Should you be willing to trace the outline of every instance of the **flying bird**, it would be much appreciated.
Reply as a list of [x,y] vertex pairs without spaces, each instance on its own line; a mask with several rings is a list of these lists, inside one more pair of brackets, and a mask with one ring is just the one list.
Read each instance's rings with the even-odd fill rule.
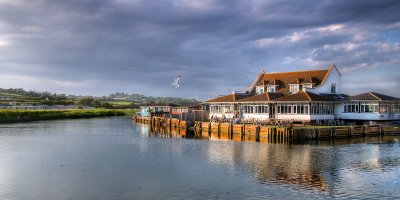
[[178,84],[181,77],[179,74],[175,79],[173,83],[172,82],[172,86],[176,87],[174,88],[179,88],[179,84]]

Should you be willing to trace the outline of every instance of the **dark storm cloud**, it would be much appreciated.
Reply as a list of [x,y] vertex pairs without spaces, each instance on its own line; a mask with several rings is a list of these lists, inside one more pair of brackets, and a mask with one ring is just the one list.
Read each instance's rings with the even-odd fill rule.
[[[202,99],[248,87],[259,71],[264,68],[268,71],[280,71],[325,68],[334,62],[343,72],[344,90],[349,93],[355,93],[369,88],[358,87],[363,80],[348,80],[345,75],[356,73],[361,76],[374,76],[369,72],[371,68],[384,73],[380,75],[398,85],[396,69],[400,62],[398,56],[400,52],[399,40],[400,17],[398,1],[267,1],[255,0],[249,1],[177,0],[165,1],[95,0],[43,0],[34,2],[21,0],[0,0],[0,86],[47,90],[54,92],[81,93],[101,95],[116,91],[144,93],[149,95],[193,97]],[[176,90],[170,86],[174,77],[179,74],[183,76],[180,90]],[[390,94],[400,96],[396,90],[388,90]],[[372,84],[371,90],[383,88]]]

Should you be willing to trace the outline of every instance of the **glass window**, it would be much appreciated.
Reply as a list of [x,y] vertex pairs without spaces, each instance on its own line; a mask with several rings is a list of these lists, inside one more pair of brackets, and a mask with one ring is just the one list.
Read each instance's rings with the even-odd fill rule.
[[299,85],[297,84],[293,84],[295,85],[290,85],[290,93],[293,93],[291,94],[299,92]]
[[358,113],[359,111],[359,103],[357,102],[347,102],[349,103],[345,103],[344,106],[344,112],[347,113]]
[[362,102],[360,103],[361,107],[360,112],[378,112],[378,107],[379,109],[378,103],[372,102]]
[[390,111],[390,103],[386,102],[383,102],[379,103],[379,112],[382,113],[386,113]]
[[275,93],[276,91],[276,86],[274,85],[270,85],[268,86],[267,87],[267,92]]
[[303,88],[312,88],[312,84],[310,83],[305,83],[304,85],[303,83]]
[[391,107],[391,112],[394,113],[398,113],[399,111],[399,102],[392,102]]
[[331,85],[331,93],[336,93],[336,85],[337,84],[333,83]]
[[264,93],[264,86],[258,86],[256,90],[257,94],[261,94]]

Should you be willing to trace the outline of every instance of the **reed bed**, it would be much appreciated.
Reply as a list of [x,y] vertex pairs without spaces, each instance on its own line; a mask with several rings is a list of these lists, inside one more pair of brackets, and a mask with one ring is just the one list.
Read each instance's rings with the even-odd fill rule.
[[119,110],[97,109],[95,110],[0,110],[0,123],[5,123],[24,122],[29,121],[46,120],[67,119],[90,118],[96,117],[115,116],[122,116],[127,114],[123,110]]

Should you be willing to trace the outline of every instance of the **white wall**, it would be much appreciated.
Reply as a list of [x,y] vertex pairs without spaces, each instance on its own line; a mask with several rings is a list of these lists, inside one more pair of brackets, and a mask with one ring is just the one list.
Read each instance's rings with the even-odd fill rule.
[[400,120],[400,113],[388,114],[390,113],[379,113],[375,112],[363,113],[344,113],[344,103],[340,103],[335,105],[335,118],[338,119],[357,120]]
[[341,119],[354,120],[400,120],[400,114],[398,113],[393,114],[385,113],[342,113],[341,115]]
[[333,67],[325,81],[324,84],[313,88],[305,88],[305,90],[316,94],[327,93],[331,93],[331,84],[334,83],[336,84],[336,93],[334,94],[341,94],[341,76],[334,66]]
[[334,120],[334,115],[316,115],[298,114],[276,114],[276,119],[286,120],[303,121],[320,120]]
[[259,119],[257,120],[269,119],[269,114],[267,113],[260,114],[250,113],[244,113],[246,114],[242,114],[244,119]]

